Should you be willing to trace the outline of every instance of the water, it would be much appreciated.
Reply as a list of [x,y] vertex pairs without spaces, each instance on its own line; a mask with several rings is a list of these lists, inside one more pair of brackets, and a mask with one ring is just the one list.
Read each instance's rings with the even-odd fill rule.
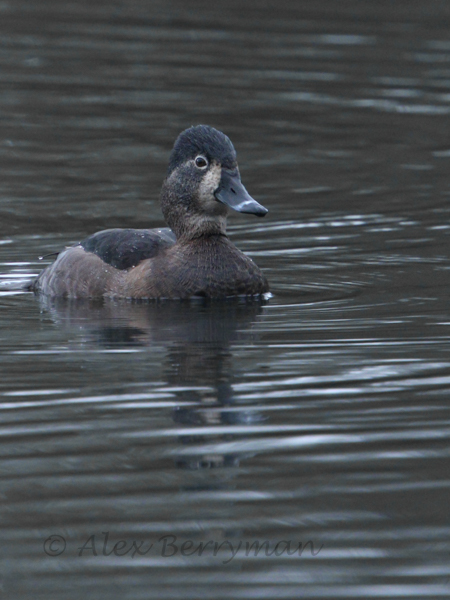
[[[447,3],[286,2],[271,4],[151,2],[23,2],[1,1],[0,280],[0,435],[2,514],[2,587],[5,598],[312,598],[443,598],[450,594],[449,537],[450,334],[449,183],[450,50]],[[274,296],[267,302],[182,303],[74,302],[40,300],[17,288],[51,260],[38,258],[106,227],[162,227],[158,196],[172,143],[181,130],[200,121],[224,130],[236,145],[244,186],[271,212],[263,221],[232,214],[229,236],[265,270]]]

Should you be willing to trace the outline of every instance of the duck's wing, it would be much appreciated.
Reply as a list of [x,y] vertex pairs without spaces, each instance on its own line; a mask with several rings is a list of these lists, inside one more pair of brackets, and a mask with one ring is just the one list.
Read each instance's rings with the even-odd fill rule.
[[94,253],[106,263],[120,270],[125,270],[138,265],[141,261],[155,256],[164,249],[172,246],[177,239],[171,229],[167,228],[161,229],[112,229],[99,232],[83,240],[79,245],[87,252]]

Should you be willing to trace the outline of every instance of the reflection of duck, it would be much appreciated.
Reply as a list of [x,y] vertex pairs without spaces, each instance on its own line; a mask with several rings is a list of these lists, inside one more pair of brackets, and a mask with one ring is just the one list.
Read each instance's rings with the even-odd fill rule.
[[[254,322],[257,315],[261,314],[265,301],[261,299],[231,299],[220,301],[213,301],[202,299],[174,303],[169,301],[151,302],[134,302],[122,299],[66,299],[55,297],[41,296],[39,300],[42,310],[51,316],[55,323],[64,329],[78,333],[82,332],[87,344],[109,348],[114,348],[146,346],[150,347],[163,345],[168,351],[179,347],[182,354],[189,351],[196,353],[209,349],[218,353],[223,352],[228,353],[230,345],[237,339],[248,339],[250,334],[247,330]],[[197,378],[203,379],[208,376],[208,363],[198,363],[198,370],[189,368],[185,369],[182,376],[193,381]]]
[[[200,299],[194,302],[131,302],[124,300],[70,300],[41,296],[40,303],[42,308],[60,327],[73,332],[83,340],[83,345],[113,349],[139,347],[161,352],[161,347],[165,349],[164,366],[166,383],[179,401],[179,405],[174,409],[172,417],[185,431],[179,438],[184,450],[175,459],[178,467],[193,469],[225,466],[239,463],[240,454],[209,453],[202,455],[197,452],[190,453],[189,448],[207,442],[224,439],[222,433],[204,438],[198,428],[224,425],[232,427],[253,424],[261,419],[259,411],[237,406],[233,389],[234,371],[239,362],[233,360],[234,351],[233,344],[237,342],[247,343],[254,336],[253,327],[258,317],[262,314],[264,301],[236,299],[217,302]],[[195,433],[189,434],[189,428],[194,428]]]
[[168,174],[161,191],[161,205],[164,216],[171,229],[149,230],[114,229],[96,233],[79,244],[62,252],[54,263],[45,269],[31,287],[34,291],[51,296],[71,297],[184,298],[195,296],[218,298],[241,295],[258,295],[268,291],[267,280],[253,261],[234,246],[226,235],[227,206],[239,212],[264,216],[268,211],[252,198],[241,183],[234,147],[228,137],[211,127],[201,125],[185,130],[177,139],[170,158]]

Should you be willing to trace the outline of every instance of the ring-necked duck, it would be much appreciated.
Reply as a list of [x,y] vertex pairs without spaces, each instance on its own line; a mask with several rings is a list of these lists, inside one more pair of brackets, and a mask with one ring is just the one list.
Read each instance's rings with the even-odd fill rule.
[[31,290],[47,295],[73,298],[102,297],[147,298],[187,298],[195,296],[218,298],[241,295],[258,295],[269,291],[268,282],[256,264],[232,244],[226,234],[227,206],[239,212],[263,216],[269,211],[250,196],[241,182],[234,146],[227,136],[212,127],[200,125],[185,130],[178,136],[171,154],[167,176],[163,184],[160,198],[163,215],[170,229],[114,229],[98,232],[80,243],[61,252],[54,263],[46,268],[32,285]]

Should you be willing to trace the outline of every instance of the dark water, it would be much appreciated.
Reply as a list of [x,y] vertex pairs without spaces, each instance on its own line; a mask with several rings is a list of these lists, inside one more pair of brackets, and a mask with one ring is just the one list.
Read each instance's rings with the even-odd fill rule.
[[[450,426],[450,257],[450,139],[450,8],[446,2],[259,2],[29,1],[0,1],[0,325],[0,440],[2,592],[4,598],[107,599],[262,598],[440,598],[450,596],[449,446]],[[227,132],[237,148],[244,185],[271,211],[264,221],[232,214],[229,231],[234,242],[256,260],[270,280],[273,296],[267,303],[161,304],[46,302],[14,289],[44,266],[37,258],[104,228],[162,226],[158,195],[173,140],[183,128],[203,121]]]

